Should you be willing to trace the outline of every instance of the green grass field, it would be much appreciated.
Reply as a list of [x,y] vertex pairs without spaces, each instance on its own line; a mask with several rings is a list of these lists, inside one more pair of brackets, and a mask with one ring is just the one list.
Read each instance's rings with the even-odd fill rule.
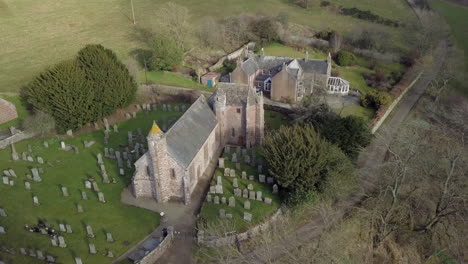
[[[37,1],[29,0],[18,1],[12,0],[0,0],[0,56],[0,66],[2,70],[0,77],[0,92],[17,92],[21,86],[25,84],[46,67],[50,66],[62,60],[71,58],[81,48],[86,44],[93,43],[98,43],[115,51],[122,60],[128,58],[130,51],[142,47],[135,35],[135,27],[131,19],[131,8],[129,0],[103,0],[99,1],[81,0],[56,1],[50,0]],[[306,25],[318,30],[323,29],[335,29],[339,31],[347,31],[355,27],[359,27],[371,24],[365,21],[349,17],[342,16],[325,8],[320,8],[320,0],[312,0],[310,9],[306,10],[291,4],[284,0],[261,0],[257,1],[243,0],[232,0],[220,2],[216,0],[196,0],[192,1],[176,0],[174,2],[187,7],[191,13],[191,19],[194,25],[205,16],[213,16],[219,18],[239,14],[243,12],[260,13],[275,15],[281,12],[288,12],[291,22]],[[364,9],[370,9],[377,14],[389,18],[402,20],[413,15],[403,0],[364,0],[358,1],[336,0],[329,0],[347,7],[358,7]],[[151,26],[157,9],[168,0],[139,0],[134,2],[137,26]],[[375,26],[396,35],[398,29],[377,25]]]
[[172,72],[141,72],[139,76],[140,77],[139,81],[142,83],[152,83],[165,85],[182,87],[202,90],[209,91],[214,91],[214,88],[207,87],[186,77],[181,74]]
[[[305,56],[305,52],[299,51],[291,47],[283,45],[279,43],[273,43],[264,47],[264,51],[265,55],[270,56],[282,56],[294,58],[304,58]],[[327,58],[327,54],[319,50],[311,48],[308,49],[310,59],[325,59]]]
[[[58,258],[59,263],[74,263],[73,256],[80,256],[84,263],[110,263],[112,259],[103,256],[107,249],[111,249],[116,257],[124,253],[158,226],[160,217],[153,212],[122,204],[119,199],[123,188],[130,183],[133,169],[126,169],[126,176],[119,176],[116,161],[104,157],[104,161],[109,176],[117,180],[117,184],[103,184],[96,158],[97,153],[104,153],[103,130],[69,138],[58,137],[42,139],[31,139],[15,144],[16,149],[20,155],[20,161],[11,161],[10,147],[0,151],[0,171],[13,168],[17,175],[14,186],[0,184],[0,206],[7,212],[8,217],[0,217],[0,225],[5,227],[7,234],[0,235],[0,244],[13,248],[18,252],[20,247],[39,249]],[[171,119],[176,119],[183,113],[155,111],[148,114],[139,111],[136,118],[118,124],[119,133],[111,132],[108,147],[119,149],[119,144],[127,144],[127,132],[131,130],[136,134],[137,128],[141,128],[145,136],[155,119],[161,124]],[[70,224],[74,234],[63,234],[68,248],[52,247],[49,238],[45,235],[28,232],[22,227],[26,224],[33,225],[37,224],[38,219],[46,219],[58,230],[58,222]],[[32,167],[42,167],[45,173],[41,175],[43,181],[39,183],[31,181],[32,190],[25,190],[24,183]],[[95,179],[107,202],[105,204],[99,203],[95,192],[85,189],[84,182],[90,175]],[[2,251],[2,259],[8,263],[36,263],[32,257],[24,257],[20,254],[9,255]],[[33,153],[28,155],[43,157],[45,164],[21,161],[21,152],[27,152],[27,145],[31,145]],[[59,150],[62,141],[79,147],[79,154]],[[87,238],[85,225],[91,225],[97,238]],[[88,254],[88,243],[95,243],[98,255]],[[105,231],[111,232],[116,241],[112,243],[105,242]],[[83,148],[83,140],[93,140],[97,143],[89,148]],[[69,197],[63,197],[60,189],[62,185],[68,188]],[[32,195],[39,197],[40,206],[33,206]],[[76,204],[82,204],[85,213],[77,213]],[[86,190],[89,200],[81,200],[81,192]],[[49,148],[44,148],[43,141],[49,142]]]
[[[280,201],[278,195],[272,193],[272,186],[268,184],[259,182],[257,169],[241,162],[241,171],[236,170],[236,177],[238,180],[238,185],[241,190],[246,189],[248,184],[252,184],[255,192],[261,191],[263,198],[267,197],[272,198],[272,204],[268,205],[263,202],[254,200],[250,200],[251,208],[250,210],[244,210],[244,201],[249,200],[246,198],[234,196],[234,187],[232,185],[234,177],[224,176],[224,170],[217,168],[214,175],[211,185],[215,187],[218,175],[222,177],[223,189],[223,194],[216,195],[220,198],[224,196],[227,200],[232,196],[236,197],[235,208],[230,207],[226,204],[217,204],[206,202],[204,203],[200,213],[200,217],[206,220],[207,225],[210,227],[218,225],[220,221],[232,221],[235,231],[240,232],[244,231],[249,227],[257,224],[264,220],[278,210],[280,205]],[[226,168],[230,168],[235,169],[235,163],[229,161],[236,150],[231,147],[231,152],[222,154],[224,155]],[[225,209],[226,213],[230,213],[234,216],[232,220],[224,219],[220,220],[219,215],[219,209]],[[252,222],[243,221],[243,216],[244,212],[248,212],[252,214]],[[242,179],[241,174],[242,171],[246,171],[247,175],[247,179]],[[248,180],[248,175],[253,175],[255,180],[253,181]],[[243,157],[238,157],[239,162]],[[214,200],[215,194],[211,194]]]

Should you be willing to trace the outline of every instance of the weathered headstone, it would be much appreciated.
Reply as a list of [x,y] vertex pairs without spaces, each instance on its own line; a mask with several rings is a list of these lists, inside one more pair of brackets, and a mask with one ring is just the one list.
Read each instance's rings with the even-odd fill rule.
[[[120,168],[119,171],[119,175],[124,176],[125,174],[125,170],[122,168]],[[107,184],[108,182],[108,177],[107,179]],[[106,175],[107,177],[107,174]]]
[[83,264],[81,258],[77,257],[75,257],[75,264]]
[[100,190],[96,181],[93,181],[92,184],[92,189],[96,192],[100,192]]
[[230,169],[229,168],[225,168],[224,171],[224,176],[229,176],[230,174]]
[[274,184],[272,188],[272,192],[273,194],[277,194],[278,192],[278,185],[276,184]]
[[249,175],[249,179],[250,181],[254,181],[254,176],[253,175]]
[[258,201],[262,201],[262,192],[261,191],[257,191],[256,194],[256,200]]
[[104,195],[102,192],[98,192],[98,196],[99,202],[104,203],[106,203]]
[[242,195],[242,190],[238,188],[234,189],[234,195],[237,197],[241,197]]
[[240,163],[236,163],[236,170],[241,170],[241,164]]
[[94,244],[89,244],[89,250],[90,254],[96,254],[97,252]]
[[59,246],[59,247],[64,248],[68,247],[67,246],[63,237],[64,236],[58,236]]
[[86,228],[87,236],[92,238],[96,237],[95,236],[93,232],[93,230],[91,226],[87,225]]
[[224,162],[224,158],[219,158],[218,161],[218,167],[220,168],[224,168],[225,166]]
[[26,152],[22,152],[22,159],[23,161],[27,161],[27,156]]
[[214,196],[214,204],[219,204],[220,203],[219,198],[218,196]]
[[97,156],[97,160],[99,165],[103,165],[104,163],[102,158],[102,154],[100,153],[98,153]]
[[217,193],[216,192],[216,187],[214,186],[210,186],[210,191],[209,192],[213,194]]
[[3,172],[4,176],[9,177],[11,177],[11,175],[9,171],[8,170],[4,170]]
[[31,188],[31,184],[28,182],[24,182],[24,186],[26,190],[30,190]]
[[37,206],[41,205],[40,204],[37,196],[33,196],[33,204]]
[[226,204],[227,202],[226,197],[223,196],[221,199],[221,204]]
[[226,213],[226,219],[232,219],[233,217],[234,216],[230,213]]
[[37,168],[32,168],[31,170],[33,177],[33,181],[37,182],[41,182],[42,180],[39,174],[39,172]]
[[9,180],[9,184],[10,186],[14,186],[14,181],[13,180]]
[[209,194],[207,194],[207,202],[212,202],[212,196]]
[[261,183],[265,183],[265,175],[261,174],[259,176],[259,182]]
[[223,219],[225,218],[225,210],[223,209],[219,209],[219,217]]
[[130,169],[132,168],[132,164],[130,159],[127,159],[126,165],[127,163],[127,168]]
[[229,199],[229,205],[228,203],[229,207],[235,207],[235,198],[231,196]]
[[105,117],[103,120],[106,132],[107,131],[109,131],[110,130],[108,121]]
[[246,164],[250,164],[251,162],[250,156],[248,155],[247,154],[244,158],[244,163]]
[[51,240],[51,244],[53,247],[57,247],[58,246],[57,241],[54,236]]
[[247,200],[244,202],[244,209],[246,210],[250,210],[250,202],[251,201]]
[[238,188],[238,180],[239,179],[235,178],[233,180],[233,186],[234,188]]
[[11,145],[11,152],[12,160],[15,161],[19,160],[19,156],[17,152],[13,143]]
[[244,217],[243,219],[248,222],[251,222],[252,220],[252,214],[250,213],[244,212]]
[[36,253],[34,249],[30,248],[32,249],[29,249],[29,256],[34,257],[36,257]]
[[61,149],[64,150],[66,149],[66,145],[65,142],[61,141]]
[[230,153],[231,150],[229,145],[228,145],[226,146],[225,147],[224,152],[226,153]]
[[2,179],[3,184],[8,185],[9,185],[9,178],[5,176],[3,176]]
[[61,188],[63,196],[66,197],[70,196],[69,195],[67,187],[63,186]]
[[59,226],[59,230],[62,232],[66,232],[66,228],[65,225],[60,223]]
[[236,174],[234,169],[230,169],[230,177],[236,177]]
[[223,194],[223,186],[221,185],[216,185],[215,189],[216,187],[216,194]]
[[242,179],[247,179],[247,173],[244,171],[242,171],[242,177],[241,175]]
[[36,250],[37,258],[40,260],[45,260],[45,256],[44,256],[42,251],[40,250]]
[[231,159],[232,162],[235,163],[237,162],[237,154],[235,153],[233,153]]
[[248,198],[249,191],[247,189],[243,189],[242,193],[242,197],[244,198]]
[[85,188],[87,189],[91,189],[92,187],[92,185],[90,181],[86,180],[85,183]]
[[11,177],[16,178],[17,178],[17,176],[14,170],[13,169],[9,169],[8,171]]
[[37,162],[40,164],[44,164],[44,161],[42,157],[37,157]]
[[24,248],[20,248],[20,254],[23,255],[27,255],[27,253],[25,249]]
[[109,242],[114,242],[114,240],[112,234],[108,232],[106,232],[106,241]]
[[264,200],[265,204],[271,205],[272,203],[272,199],[267,197],[265,197]]
[[217,185],[222,185],[222,180],[221,176],[217,176]]
[[249,199],[254,200],[255,200],[256,196],[256,195],[255,191],[249,191]]
[[43,144],[45,148],[49,148],[49,145],[47,141],[44,141]]
[[34,162],[34,158],[31,156],[27,156],[27,161],[30,162]]
[[118,134],[118,127],[115,123],[113,126],[113,129],[116,134],[117,132]]
[[54,257],[50,255],[47,255],[46,258],[47,263],[55,263],[56,261]]
[[7,215],[4,209],[2,208],[0,208],[0,216],[3,217],[7,217]]
[[6,232],[4,227],[2,226],[0,226],[0,234],[5,234]]
[[66,131],[67,136],[71,136],[72,138],[73,134],[73,132],[71,129]]
[[31,145],[27,145],[28,152],[32,153],[30,152],[32,152],[32,148]]
[[247,189],[249,190],[253,190],[254,189],[252,184],[248,184]]
[[82,205],[78,204],[77,205],[77,212],[79,213],[83,213],[84,211]]
[[114,258],[114,255],[112,251],[108,250],[106,254],[106,256],[110,258]]

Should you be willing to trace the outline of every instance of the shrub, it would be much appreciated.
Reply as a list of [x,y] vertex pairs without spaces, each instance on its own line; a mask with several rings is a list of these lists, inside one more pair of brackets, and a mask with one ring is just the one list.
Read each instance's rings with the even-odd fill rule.
[[154,39],[151,45],[152,54],[149,65],[151,70],[172,70],[176,66],[181,64],[183,60],[183,50],[178,46],[176,42],[173,38],[161,35]]
[[336,61],[338,65],[343,66],[351,66],[357,64],[357,60],[354,54],[348,51],[347,51],[342,50],[338,52],[336,56]]
[[320,39],[327,40],[327,41],[330,40],[331,35],[333,31],[327,30],[323,30],[318,32],[315,34],[316,37]]
[[261,46],[262,45],[266,45],[270,43],[280,41],[279,30],[278,24],[273,18],[269,17],[264,17],[252,22],[250,26],[251,30],[251,31],[260,41]]
[[320,6],[322,7],[326,7],[330,5],[331,3],[328,1],[321,1]]
[[22,126],[25,131],[29,133],[32,133],[40,135],[42,137],[49,132],[55,128],[55,121],[53,117],[52,116],[41,111],[37,111],[34,115],[27,116],[22,122]]
[[360,19],[370,21],[376,23],[383,24],[389,26],[398,27],[399,23],[396,21],[390,19],[386,19],[379,16],[375,14],[368,10],[361,10],[357,8],[341,8],[341,14],[348,16],[351,16]]
[[361,100],[361,104],[365,107],[369,107],[373,108],[377,110],[382,106],[386,106],[390,104],[392,102],[392,98],[391,95],[386,92],[374,91],[372,91],[362,95]]
[[231,60],[227,59],[223,61],[223,72],[230,72],[234,71],[237,65],[236,60],[234,59]]

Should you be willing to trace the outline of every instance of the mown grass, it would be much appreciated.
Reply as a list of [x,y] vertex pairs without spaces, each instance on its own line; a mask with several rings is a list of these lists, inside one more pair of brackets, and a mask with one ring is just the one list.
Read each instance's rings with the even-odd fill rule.
[[334,112],[339,114],[340,116],[345,117],[351,115],[357,116],[362,118],[367,122],[371,121],[374,116],[375,112],[374,109],[368,108],[366,108],[360,105],[351,105],[343,108],[339,108],[333,109]]
[[[12,0],[2,0],[0,12],[0,64],[2,71],[0,78],[0,92],[8,91],[15,92],[45,68],[65,59],[69,59],[86,44],[98,43],[115,51],[121,59],[127,59],[131,51],[142,47],[137,38],[135,29],[139,26],[156,28],[153,23],[156,12],[168,0],[145,0],[133,1],[137,25],[132,24],[130,0],[103,0],[99,1],[83,0],[56,1],[50,0],[37,1],[29,0],[18,1]],[[317,30],[326,29],[334,29],[342,32],[372,24],[366,21],[340,15],[330,9],[320,8],[320,0],[312,0],[310,10],[303,9],[284,0],[230,0],[221,3],[217,0],[196,0],[192,1],[176,0],[170,1],[187,7],[190,11],[190,19],[196,30],[199,21],[206,16],[220,18],[245,12],[275,15],[282,11],[288,13],[291,22],[308,26]],[[370,10],[384,17],[401,20],[412,15],[403,0],[365,0],[361,1],[329,0],[347,7],[356,7]],[[375,26],[396,36],[399,29],[379,25]]]
[[[227,204],[214,204],[214,199],[211,203],[207,202],[204,203],[200,213],[200,217],[205,220],[208,227],[214,227],[220,225],[219,221],[232,221],[235,230],[224,230],[227,231],[234,231],[241,232],[261,222],[278,210],[280,206],[280,200],[277,194],[272,194],[272,185],[265,183],[260,183],[259,181],[257,169],[244,163],[242,156],[238,155],[238,159],[241,163],[241,170],[236,170],[236,177],[238,180],[238,185],[241,190],[246,189],[248,184],[252,184],[255,192],[261,191],[263,198],[267,197],[272,198],[272,204],[268,205],[261,201],[251,200],[247,198],[239,197],[234,196],[233,177],[228,176],[224,176],[224,169],[216,169],[211,185],[214,186],[217,184],[217,176],[221,176],[223,185],[223,194],[211,194],[212,198],[217,195],[221,202],[221,197],[226,197]],[[225,167],[235,169],[235,163],[229,161],[236,150],[232,147],[230,153],[222,153],[225,160]],[[226,213],[230,213],[234,216],[232,220],[224,219],[219,218],[219,209],[225,209]],[[250,222],[243,220],[244,212],[252,213],[252,221]],[[235,199],[235,207],[233,208],[228,206],[228,200],[232,195]],[[244,201],[250,200],[251,210],[244,209]],[[242,171],[246,171],[247,175],[247,179],[242,179],[241,175]],[[255,180],[253,181],[248,180],[248,175],[253,175]]]
[[[18,251],[20,247],[40,249],[44,252],[57,257],[60,263],[74,263],[73,256],[80,256],[84,263],[109,263],[113,260],[102,255],[111,249],[116,257],[124,253],[156,228],[159,223],[159,215],[146,210],[125,205],[120,202],[122,190],[130,183],[133,170],[125,168],[125,176],[119,176],[116,160],[103,158],[109,177],[117,179],[117,184],[103,184],[96,158],[97,153],[104,153],[104,147],[120,149],[119,144],[127,144],[127,132],[131,130],[137,135],[137,128],[141,128],[144,135],[148,132],[154,119],[161,124],[171,119],[176,119],[183,113],[155,111],[147,114],[139,112],[136,118],[118,124],[119,133],[111,132],[109,144],[105,146],[103,142],[103,131],[101,130],[71,138],[57,137],[25,140],[14,145],[18,153],[27,152],[27,146],[31,144],[32,152],[27,155],[43,157],[46,163],[42,165],[35,162],[11,161],[10,148],[0,150],[0,171],[11,168],[15,170],[17,176],[14,187],[0,184],[0,205],[9,215],[0,219],[0,225],[5,227],[7,234],[0,235],[0,244]],[[47,219],[58,231],[58,223],[69,223],[73,230],[73,234],[63,234],[68,247],[63,249],[51,246],[48,236],[28,232],[22,227],[26,224],[33,225],[37,224],[38,219]],[[39,183],[31,181],[32,190],[25,190],[24,183],[32,167],[42,167],[45,173],[41,175],[43,181]],[[96,193],[84,188],[84,181],[90,176],[95,179],[107,202],[103,204],[98,202]],[[3,260],[9,263],[34,263],[35,259],[18,254],[10,255],[2,252]],[[62,141],[79,147],[79,154],[59,150]],[[85,225],[91,225],[97,238],[87,238]],[[88,243],[94,243],[98,251],[97,255],[88,254]],[[111,232],[116,241],[112,243],[105,242],[105,231]],[[93,140],[97,143],[89,148],[83,148],[83,140]],[[61,186],[67,187],[70,197],[62,197]],[[32,195],[39,197],[40,206],[33,206]],[[85,213],[77,213],[76,204],[82,204]],[[81,192],[86,190],[89,200],[81,200]],[[43,141],[49,142],[49,148],[44,148]]]
[[170,72],[160,72],[162,71],[156,72],[151,71],[149,72],[141,72],[139,76],[141,83],[151,83],[173,86],[196,89],[208,91],[214,91],[214,88],[205,86],[186,77],[178,73]]

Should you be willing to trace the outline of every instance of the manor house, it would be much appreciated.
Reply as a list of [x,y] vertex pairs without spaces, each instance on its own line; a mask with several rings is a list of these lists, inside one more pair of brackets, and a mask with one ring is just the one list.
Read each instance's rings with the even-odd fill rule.
[[229,81],[234,83],[245,84],[255,87],[257,91],[262,91],[267,96],[276,101],[289,101],[296,102],[302,100],[304,96],[311,95],[314,91],[318,93],[322,91],[327,93],[344,95],[348,93],[349,89],[349,82],[338,77],[331,77],[331,55],[329,54],[326,60],[309,59],[307,51],[304,58],[298,59],[287,57],[282,57],[258,55],[249,52],[247,57],[242,60],[238,60],[236,69],[231,73]]
[[220,83],[216,92],[207,100],[202,94],[169,130],[164,133],[154,122],[147,138],[148,144],[148,151],[139,159],[135,163],[136,170],[132,180],[132,187],[135,197],[153,197],[157,202],[182,201],[186,204],[190,203],[190,198],[198,181],[208,167],[211,162],[217,160],[223,148],[227,144],[240,145],[248,148],[263,143],[264,133],[264,120],[263,97],[262,92],[257,92],[247,85],[228,83]]

